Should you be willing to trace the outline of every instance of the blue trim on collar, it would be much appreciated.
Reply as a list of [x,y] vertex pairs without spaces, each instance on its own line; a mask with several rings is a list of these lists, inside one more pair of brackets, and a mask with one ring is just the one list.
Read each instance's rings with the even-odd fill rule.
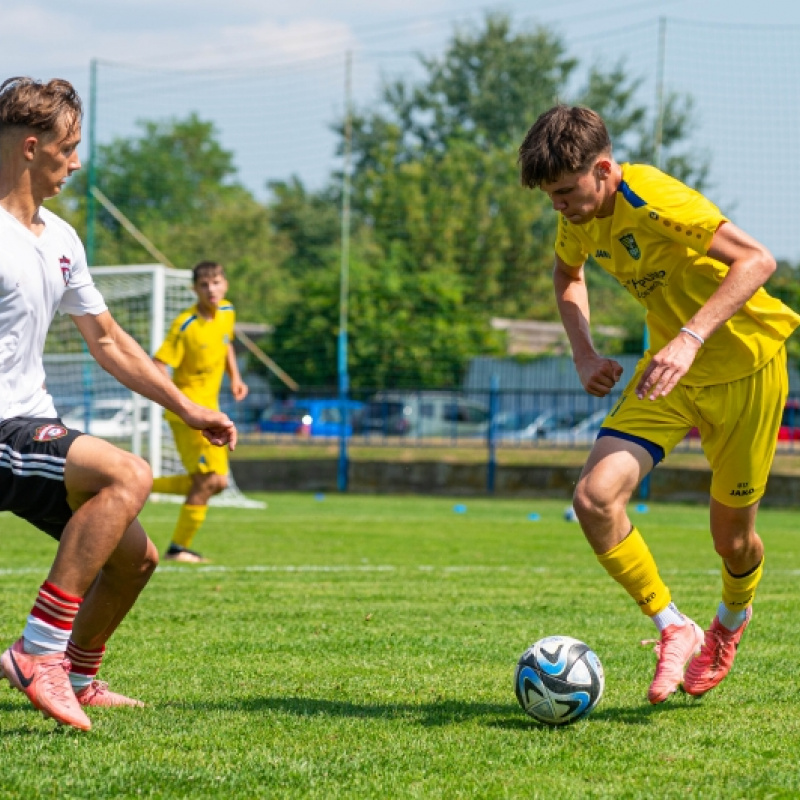
[[623,180],[619,185],[618,190],[633,208],[640,208],[646,205],[646,202],[633,191],[627,183]]

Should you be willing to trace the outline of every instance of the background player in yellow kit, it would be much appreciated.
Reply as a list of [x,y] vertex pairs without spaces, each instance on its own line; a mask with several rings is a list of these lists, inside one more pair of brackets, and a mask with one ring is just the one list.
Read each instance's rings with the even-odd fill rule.
[[[664,701],[682,684],[687,692],[698,697],[714,687],[729,673],[739,641],[752,616],[752,601],[762,573],[764,547],[755,529],[756,514],[771,466],[788,385],[784,341],[800,323],[800,317],[762,288],[776,266],[768,250],[724,217],[705,197],[651,166],[616,163],[605,123],[594,111],[558,105],[538,117],[518,151],[522,185],[545,191],[560,214],[555,249],[554,285],[557,302],[581,382],[590,395],[605,397],[622,377],[622,366],[597,352],[591,339],[589,303],[583,265],[590,254],[645,307],[651,345],[620,399],[605,421],[575,489],[574,508],[586,537],[604,568],[620,583],[659,629],[658,665],[647,696],[652,704]],[[638,483],[696,426],[712,470],[710,525],[714,546],[722,561],[722,599],[710,628],[704,633],[677,609],[644,540],[627,515],[626,506]]]
[[[168,375],[168,366],[173,369],[172,380],[189,398],[211,409],[218,409],[218,399],[224,372],[228,372],[232,394],[237,403],[246,397],[249,388],[241,379],[233,345],[235,322],[235,307],[225,299],[228,286],[223,267],[214,261],[202,261],[193,268],[193,288],[197,296],[197,303],[184,311],[175,319],[166,339],[154,357],[155,363]],[[204,522],[210,498],[227,488],[229,467],[227,453],[221,448],[212,448],[204,437],[186,425],[174,414],[167,412],[166,417],[171,427],[186,474],[155,478],[153,492],[186,495],[165,559],[191,563],[202,563],[208,561],[190,547],[197,532]]]

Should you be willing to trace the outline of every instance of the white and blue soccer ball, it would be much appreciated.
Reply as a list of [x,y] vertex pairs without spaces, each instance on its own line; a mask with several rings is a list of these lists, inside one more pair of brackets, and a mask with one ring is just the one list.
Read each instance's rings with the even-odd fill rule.
[[549,636],[536,642],[523,653],[517,664],[514,677],[515,691],[518,701],[525,712],[539,722],[552,726],[565,725],[586,716],[596,707],[602,696],[604,688],[604,671],[599,658],[586,643],[568,636]]

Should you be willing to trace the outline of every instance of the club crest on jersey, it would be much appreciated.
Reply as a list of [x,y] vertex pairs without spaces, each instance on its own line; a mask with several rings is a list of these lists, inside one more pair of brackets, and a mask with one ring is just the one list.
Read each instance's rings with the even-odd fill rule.
[[55,440],[63,437],[67,435],[68,431],[64,426],[53,424],[46,424],[36,429],[33,439],[35,441],[43,442]]
[[635,260],[639,260],[641,256],[641,251],[633,235],[634,234],[626,234],[619,239],[630,255]]
[[59,260],[63,281],[65,286],[68,286],[71,275],[71,263],[69,259],[65,256],[61,256]]

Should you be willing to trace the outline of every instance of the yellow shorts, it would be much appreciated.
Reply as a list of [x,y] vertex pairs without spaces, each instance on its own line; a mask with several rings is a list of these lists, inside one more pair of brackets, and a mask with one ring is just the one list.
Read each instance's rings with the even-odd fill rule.
[[698,429],[702,446],[712,470],[711,496],[719,502],[729,507],[746,507],[758,501],[763,496],[775,452],[781,419],[788,392],[788,379],[785,347],[756,374],[729,383],[703,387],[677,385],[670,394],[655,401],[638,399],[634,390],[650,359],[642,359],[621,398],[605,419],[600,435],[620,435],[645,447],[658,464],[694,427]]
[[227,447],[220,447],[212,445],[199,431],[189,427],[180,421],[169,420],[169,422],[182,463],[187,473],[191,475],[197,473],[214,473],[222,475],[227,475],[229,471]]

